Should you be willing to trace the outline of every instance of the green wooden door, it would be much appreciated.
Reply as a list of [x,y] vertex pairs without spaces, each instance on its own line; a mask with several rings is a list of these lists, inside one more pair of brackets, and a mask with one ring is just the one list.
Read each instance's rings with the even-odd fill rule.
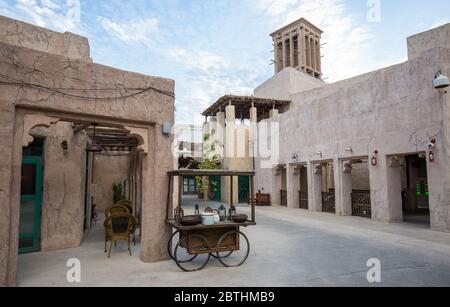
[[211,177],[211,180],[213,188],[215,188],[214,195],[215,196],[211,199],[214,201],[221,202],[221,177],[219,176],[213,176],[215,177]]
[[239,187],[239,203],[248,203],[249,199],[249,190],[250,192],[249,185],[249,177],[245,176],[239,176],[239,183],[238,181]]
[[41,222],[42,189],[42,180],[43,176],[42,161],[41,157],[24,157],[22,164],[21,191],[20,217],[19,232],[19,253],[21,254],[35,252],[40,250]]

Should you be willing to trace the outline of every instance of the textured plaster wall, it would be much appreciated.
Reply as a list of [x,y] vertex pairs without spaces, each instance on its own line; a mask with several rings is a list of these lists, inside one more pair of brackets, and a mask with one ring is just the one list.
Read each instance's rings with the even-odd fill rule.
[[450,33],[450,24],[447,24],[440,27],[421,33],[412,36],[407,39],[408,49],[408,58],[411,59],[421,56],[425,52],[431,49],[438,47],[450,49],[450,39],[449,41]]
[[267,98],[274,98],[284,100],[291,100],[291,95],[299,92],[308,90],[326,85],[323,81],[313,78],[309,75],[294,68],[288,67],[277,74],[259,86],[254,90],[254,94],[256,97]]
[[[77,247],[81,242],[83,234],[84,200],[85,149],[87,142],[87,136],[83,133],[73,135],[73,131],[70,123],[59,123],[47,129],[34,129],[33,132],[37,135],[45,137],[44,150],[44,172],[41,229],[41,251],[47,251],[58,250]],[[68,149],[66,152],[62,149],[61,144],[64,140],[68,142]]]
[[[24,119],[24,114],[37,113],[54,116],[67,121],[80,120],[120,124],[142,129],[149,133],[145,137],[150,149],[143,162],[144,189],[143,194],[143,220],[141,261],[154,262],[167,258],[166,245],[170,230],[164,222],[168,182],[166,173],[173,168],[171,149],[172,138],[162,134],[162,122],[174,123],[174,99],[153,90],[128,98],[114,99],[101,99],[127,94],[126,88],[146,88],[150,86],[169,92],[174,92],[174,80],[132,73],[93,63],[84,59],[80,60],[78,52],[67,52],[63,56],[54,52],[44,52],[39,42],[27,44],[33,40],[22,41],[21,47],[9,42],[12,35],[5,35],[5,27],[13,29],[18,23],[2,19],[3,27],[0,33],[0,73],[22,81],[52,88],[89,88],[93,90],[72,91],[73,94],[95,97],[99,99],[83,99],[60,95],[46,90],[15,85],[0,85],[0,184],[0,260],[0,285],[14,285],[17,268],[19,207],[20,199],[20,176]],[[26,28],[26,36],[34,37],[43,30],[20,23],[18,25]],[[107,89],[112,91],[97,91],[93,89]],[[49,221],[50,232],[53,226]],[[75,219],[74,224],[80,223]]]
[[63,33],[59,33],[18,21],[2,16],[0,16],[0,41],[14,46],[18,46],[58,55],[64,56],[69,58],[92,62],[90,55],[90,50],[89,43],[87,39],[69,32]]
[[113,185],[122,181],[128,179],[130,168],[130,155],[118,156],[96,155],[93,165],[94,165],[94,181],[93,179],[94,187],[94,201],[98,214],[102,217],[106,209],[114,204],[113,193]]
[[[438,69],[449,75],[450,49],[437,48],[423,52],[421,56],[404,63],[311,90],[307,90],[291,96],[293,102],[289,112],[279,115],[280,131],[280,158],[277,164],[287,164],[294,163],[291,158],[295,152],[299,155],[299,162],[310,163],[319,160],[330,160],[339,163],[343,159],[364,156],[371,156],[375,150],[379,150],[380,164],[376,167],[370,167],[371,186],[375,220],[390,222],[401,220],[401,191],[401,177],[390,167],[386,173],[389,163],[388,155],[425,152],[431,138],[437,138],[439,143],[439,161],[429,166],[429,181],[434,194],[431,198],[432,202],[432,228],[438,230],[450,231],[448,216],[450,209],[448,193],[448,134],[443,114],[447,114],[446,96],[431,87],[433,78]],[[257,188],[275,192],[271,169],[257,169]],[[279,91],[276,81],[273,85],[274,94]],[[349,146],[353,149],[352,155],[345,151]],[[322,158],[318,159],[317,152],[322,152]]]

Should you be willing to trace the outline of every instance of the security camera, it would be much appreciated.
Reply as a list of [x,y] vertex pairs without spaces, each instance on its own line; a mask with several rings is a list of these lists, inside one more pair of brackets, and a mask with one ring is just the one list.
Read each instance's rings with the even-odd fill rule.
[[444,75],[443,75],[441,71],[439,71],[435,76],[433,83],[434,88],[439,90],[448,88],[450,86],[450,82],[448,77]]

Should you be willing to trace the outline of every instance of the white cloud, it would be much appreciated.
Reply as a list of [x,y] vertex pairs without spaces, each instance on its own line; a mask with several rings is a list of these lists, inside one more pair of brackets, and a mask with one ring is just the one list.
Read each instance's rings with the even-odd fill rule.
[[158,20],[154,18],[138,19],[123,23],[117,22],[112,20],[105,17],[98,17],[97,20],[105,30],[122,41],[128,44],[143,44],[149,46],[153,44],[152,36],[158,29]]
[[344,1],[340,0],[284,0],[280,2],[277,0],[258,0],[262,9],[268,10],[271,15],[277,18],[277,24],[281,26],[285,25],[301,17],[305,18],[322,29],[324,32],[322,39],[322,43],[326,43],[323,47],[322,53],[323,57],[322,69],[325,77],[332,82],[348,78],[373,70],[384,67],[388,64],[392,63],[392,59],[382,60],[378,59],[374,53],[374,42],[375,36],[372,29],[372,25],[366,22],[362,23],[357,21],[357,17],[349,13]]
[[269,15],[273,16],[277,16],[286,12],[291,7],[296,4],[297,4],[298,0],[259,0],[260,4],[260,5]]
[[177,99],[177,120],[184,122],[201,122],[202,118],[200,113],[222,96],[227,94],[246,95],[250,95],[256,85],[255,77],[260,75],[252,68],[244,66],[233,66],[230,60],[223,56],[212,52],[203,51],[181,48],[175,48],[167,54],[172,59],[185,70],[183,74],[178,76],[177,80],[181,94],[181,98]]
[[68,31],[83,33],[83,28],[80,22],[79,15],[80,8],[79,1],[75,0],[71,0],[59,1],[59,4],[51,0],[18,0],[12,8],[5,4],[0,8],[0,13],[6,13],[8,16],[57,31],[63,32]]

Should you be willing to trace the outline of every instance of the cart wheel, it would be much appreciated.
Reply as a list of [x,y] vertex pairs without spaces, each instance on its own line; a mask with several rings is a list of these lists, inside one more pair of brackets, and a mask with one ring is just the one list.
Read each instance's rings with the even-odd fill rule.
[[[207,240],[204,236],[193,234],[186,237],[179,241],[175,248],[173,256],[175,261],[179,268],[186,272],[193,272],[201,270],[207,265],[211,256],[207,251],[211,249],[210,248]],[[206,252],[203,254],[189,254],[186,248],[190,242],[196,242],[197,250],[201,251],[202,250]],[[186,259],[191,259],[190,261],[186,261]]]
[[[231,252],[221,252],[220,255],[221,253],[220,257],[222,258],[226,258],[232,255],[233,253],[233,251],[229,251]],[[218,259],[217,255],[212,253],[211,256],[212,257],[215,259]]]
[[220,252],[216,253],[217,259],[226,267],[236,267],[240,266],[245,263],[249,256],[250,252],[250,244],[248,239],[245,234],[239,231],[230,231],[222,236],[218,241],[217,248],[219,248],[223,245],[225,247],[223,243],[228,240],[232,240],[232,237],[239,236],[239,242],[240,250],[229,253],[225,252]]
[[[175,261],[175,259],[172,252],[174,250],[173,241],[176,236],[180,234],[180,231],[175,231],[177,232],[173,233],[169,240],[168,245],[168,253],[171,259]],[[185,255],[187,256],[186,259],[180,259],[179,261],[182,263],[190,262],[194,260],[198,255]]]

